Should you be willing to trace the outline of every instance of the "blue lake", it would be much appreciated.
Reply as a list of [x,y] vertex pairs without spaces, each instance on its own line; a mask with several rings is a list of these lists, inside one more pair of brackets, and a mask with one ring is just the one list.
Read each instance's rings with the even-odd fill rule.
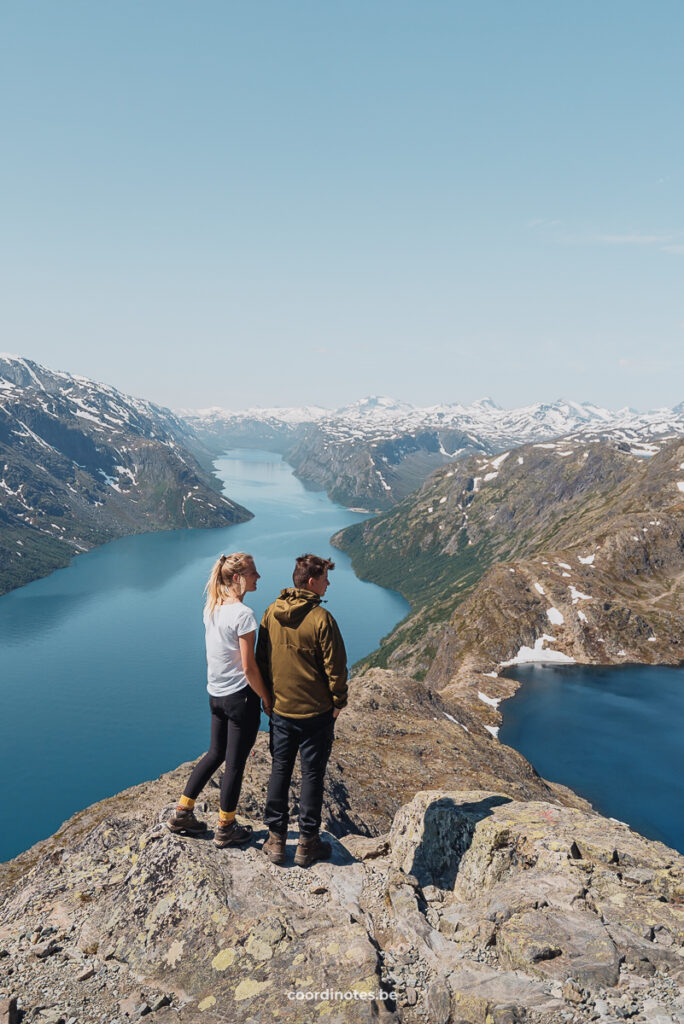
[[259,619],[266,605],[290,582],[295,557],[310,550],[336,561],[326,604],[340,624],[351,663],[373,650],[409,609],[402,596],[357,579],[346,555],[330,547],[332,533],[365,517],[332,503],[325,494],[306,489],[277,454],[241,450],[229,452],[215,463],[226,493],[256,514],[249,522],[228,528],[157,533],[121,539],[76,558],[71,566],[0,598],[0,762],[13,824],[0,838],[0,860],[6,860],[57,829],[67,817],[91,803],[172,768],[201,754],[207,745],[209,721],[202,617],[203,589],[212,564],[221,553],[244,549],[253,555],[262,578],[257,592],[246,599]]
[[545,778],[567,785],[590,801],[599,812],[626,822],[643,835],[663,842],[684,854],[684,669],[647,666],[609,667],[570,665],[526,665],[507,672],[523,684],[514,697],[500,706],[503,718],[499,739],[520,751]]

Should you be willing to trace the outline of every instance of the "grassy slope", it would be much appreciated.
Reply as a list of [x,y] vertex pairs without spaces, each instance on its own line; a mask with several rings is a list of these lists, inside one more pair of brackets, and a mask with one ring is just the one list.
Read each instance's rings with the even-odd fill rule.
[[354,569],[362,577],[399,591],[412,604],[412,612],[365,662],[382,667],[396,661],[397,653],[423,642],[427,664],[435,651],[438,629],[475,589],[491,565],[574,546],[624,511],[636,512],[658,507],[675,468],[677,442],[647,462],[611,444],[580,445],[560,442],[552,446],[529,445],[513,451],[504,461],[474,457],[455,467],[440,469],[417,491],[387,513],[341,532],[333,541],[352,557]]

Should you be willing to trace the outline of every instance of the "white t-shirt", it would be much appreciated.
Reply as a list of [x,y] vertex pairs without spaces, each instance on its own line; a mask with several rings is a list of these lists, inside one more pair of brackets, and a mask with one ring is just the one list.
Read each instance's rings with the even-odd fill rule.
[[204,616],[208,673],[207,691],[213,696],[225,696],[235,693],[248,685],[243,668],[238,638],[258,629],[254,611],[240,602],[218,605],[209,616],[206,612]]

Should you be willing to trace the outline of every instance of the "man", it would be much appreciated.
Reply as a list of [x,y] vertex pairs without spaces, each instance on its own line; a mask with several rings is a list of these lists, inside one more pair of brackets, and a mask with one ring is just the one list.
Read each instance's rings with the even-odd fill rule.
[[256,658],[264,680],[273,692],[273,709],[270,721],[270,746],[273,763],[268,788],[264,821],[269,829],[269,837],[262,849],[274,864],[284,864],[289,815],[288,793],[296,756],[300,753],[302,778],[300,798],[299,825],[300,836],[294,863],[303,867],[331,856],[331,845],[319,838],[325,773],[334,737],[334,721],[347,703],[347,669],[345,648],[338,626],[331,614],[320,605],[329,584],[328,572],[335,568],[333,562],[310,553],[297,558],[293,576],[294,588],[285,589],[265,611],[258,635]]

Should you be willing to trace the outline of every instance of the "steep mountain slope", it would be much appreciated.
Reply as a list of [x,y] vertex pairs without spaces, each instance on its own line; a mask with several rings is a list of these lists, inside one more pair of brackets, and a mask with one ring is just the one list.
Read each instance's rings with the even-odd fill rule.
[[628,409],[614,412],[587,404],[561,400],[510,410],[501,409],[487,398],[467,407],[458,404],[419,408],[384,397],[371,397],[332,412],[319,409],[252,410],[232,413],[216,410],[183,413],[205,442],[218,451],[231,446],[264,446],[282,452],[301,478],[326,490],[332,499],[351,506],[386,510],[413,491],[440,465],[475,454],[495,454],[521,444],[539,442],[578,432],[588,440],[609,439],[627,443],[639,454],[652,454],[660,442],[684,432],[684,407],[641,414]]
[[1,356],[0,361],[0,594],[67,564],[73,555],[121,535],[161,529],[223,526],[248,519],[251,513],[218,493],[216,480],[201,467],[187,446],[202,447],[186,425],[170,412],[143,401],[125,396],[110,387],[63,373],[55,373],[23,358]]
[[435,473],[418,492],[378,518],[355,525],[335,536],[334,542],[351,554],[357,573],[401,592],[412,604],[413,612],[370,659],[371,664],[399,666],[444,687],[455,675],[491,671],[528,649],[530,658],[571,658],[585,662],[657,662],[675,664],[682,660],[684,544],[684,442],[667,442],[659,453],[645,460],[614,444],[567,440],[521,447],[492,459],[475,458]]

